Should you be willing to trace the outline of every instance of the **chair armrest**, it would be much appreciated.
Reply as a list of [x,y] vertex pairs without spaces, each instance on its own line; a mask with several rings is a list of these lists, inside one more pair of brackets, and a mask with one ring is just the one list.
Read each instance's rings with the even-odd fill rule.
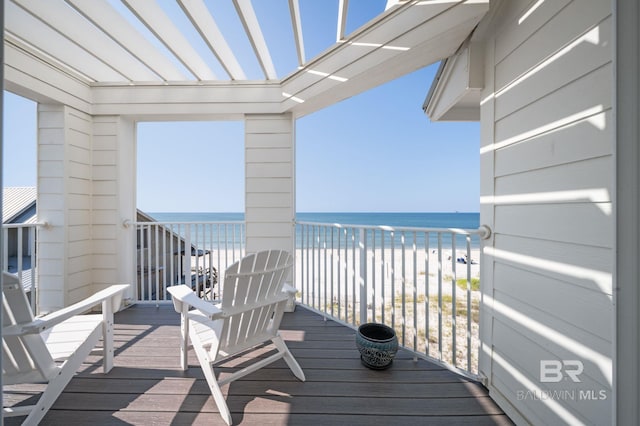
[[87,298],[69,306],[36,319],[30,323],[21,325],[22,334],[39,333],[76,315],[86,312],[91,308],[109,299],[113,299],[113,305],[118,305],[123,295],[123,292],[130,286],[127,284],[114,285],[102,290]]
[[[210,318],[212,318],[222,313],[222,310],[214,304],[198,297],[191,289],[191,288],[185,285],[180,285],[176,286],[171,286],[166,289],[171,294],[175,304],[176,299],[180,303],[185,304],[198,310]],[[181,312],[182,308],[176,305],[176,311]]]

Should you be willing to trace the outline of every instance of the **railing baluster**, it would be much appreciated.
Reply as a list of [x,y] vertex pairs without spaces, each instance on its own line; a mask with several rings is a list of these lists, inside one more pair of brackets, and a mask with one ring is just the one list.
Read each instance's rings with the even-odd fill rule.
[[352,266],[351,270],[352,274],[352,294],[351,298],[352,312],[351,322],[354,326],[356,323],[356,287],[357,283],[356,262],[356,239],[355,228],[351,228],[351,233],[352,249],[351,247],[352,260],[351,264]]
[[442,267],[442,234],[438,232],[438,359],[442,361],[442,327],[443,329],[442,310],[443,299],[442,290],[442,282],[443,278]]
[[367,237],[365,228],[361,228],[359,231],[359,242],[358,247],[359,253],[359,263],[358,280],[360,299],[360,312],[359,319],[361,325],[367,322],[368,289],[367,276]]
[[452,264],[452,284],[451,282],[452,292],[451,312],[452,320],[452,358],[451,362],[453,366],[457,366],[457,323],[456,308],[457,302],[456,298],[457,278],[457,262],[456,243],[456,239],[455,234],[451,233],[452,243],[451,241],[452,249],[452,254],[451,258]]
[[472,294],[471,271],[471,265],[472,261],[471,254],[471,235],[466,235],[467,253],[467,290],[466,294],[467,298],[467,334],[466,338],[467,344],[467,365],[466,369],[470,371],[472,367],[471,366],[472,328]]
[[424,233],[425,242],[424,246],[425,254],[425,354],[430,355],[430,311],[431,313],[430,304],[430,290],[429,286],[430,282],[430,270],[429,266],[430,262],[430,254],[429,250],[430,244],[430,235],[429,231]]
[[385,245],[386,233],[387,231],[383,228],[381,231],[381,294],[381,322],[386,324],[386,290],[386,252]]
[[417,352],[418,344],[418,321],[417,302],[418,297],[417,288],[418,277],[417,272],[417,234],[414,230],[413,235],[413,244],[412,248],[413,258],[413,295],[413,350]]
[[36,236],[36,228],[31,226],[28,230],[28,252],[30,261],[31,273],[31,303],[32,309],[35,315],[39,315],[39,305],[38,301],[39,297],[39,287],[38,270],[37,259]]
[[390,293],[391,301],[391,327],[395,330],[396,318],[396,312],[395,277],[396,273],[395,262],[395,232],[391,230],[390,234],[391,256],[391,295]]
[[146,256],[146,276],[147,284],[146,282],[147,290],[147,296],[148,296],[147,300],[153,300],[152,286],[151,265],[151,252],[152,248],[151,239],[151,229],[152,225],[148,225],[146,234],[146,246],[145,250],[147,251]]
[[371,299],[372,321],[376,322],[377,291],[375,284],[377,282],[376,277],[376,229],[371,230],[372,235],[371,242],[371,270],[372,274],[371,276],[372,290]]
[[21,227],[17,229],[17,263],[18,277],[22,282],[23,274],[23,228]]
[[402,333],[402,337],[401,341],[403,346],[406,346],[406,317],[407,319],[406,307],[406,247],[405,234],[403,230],[401,233],[401,271],[402,277],[401,281],[402,289]]
[[327,313],[327,289],[328,285],[327,262],[327,229],[328,228],[324,227],[323,244],[323,257],[324,261],[323,268],[324,279],[323,298],[323,304],[322,311]]

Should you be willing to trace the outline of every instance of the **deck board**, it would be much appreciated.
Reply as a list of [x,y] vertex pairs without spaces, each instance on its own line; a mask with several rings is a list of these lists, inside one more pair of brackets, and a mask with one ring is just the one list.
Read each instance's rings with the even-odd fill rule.
[[[485,388],[436,364],[423,360],[415,361],[409,353],[400,350],[390,369],[375,372],[362,366],[354,341],[354,330],[332,321],[324,321],[320,316],[299,306],[296,311],[285,315],[280,332],[306,374],[307,382],[299,382],[281,360],[223,387],[235,424],[252,425],[387,425],[426,424],[459,425],[506,425],[512,423],[489,397]],[[189,369],[185,372],[179,370],[179,317],[169,305],[137,305],[116,314],[114,341],[115,349],[114,369],[107,375],[102,374],[99,353],[92,354],[45,417],[41,425],[75,424],[127,425],[224,425],[193,353],[189,353]],[[225,361],[217,370],[222,378],[257,357],[269,356],[269,347]],[[5,401],[12,404],[27,400],[41,389],[41,384],[6,388]],[[16,419],[6,419],[6,425],[17,424]]]

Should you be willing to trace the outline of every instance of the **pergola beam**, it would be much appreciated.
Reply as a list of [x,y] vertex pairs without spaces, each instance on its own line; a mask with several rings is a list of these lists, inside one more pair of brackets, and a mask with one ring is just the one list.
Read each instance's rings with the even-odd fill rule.
[[337,25],[337,29],[336,42],[341,42],[345,36],[345,32],[347,17],[348,6],[349,0],[340,0],[339,3],[338,18]]
[[202,0],[177,0],[183,10],[217,58],[222,66],[233,80],[245,80],[246,76],[236,57],[228,44],[210,12]]
[[298,62],[300,67],[304,66],[306,61],[305,54],[303,37],[301,20],[299,2],[298,0],[289,0],[289,6],[293,30],[294,38],[296,45],[296,49],[298,58]]
[[113,40],[166,81],[180,81],[186,78],[184,74],[176,65],[163,55],[146,39],[119,13],[108,3],[104,0],[94,0],[90,1],[78,0],[64,0],[98,28],[110,36]]
[[236,9],[260,64],[267,79],[272,80],[277,80],[277,75],[269,51],[254,10],[250,0],[232,0]]
[[146,0],[122,0],[129,8],[149,29],[184,65],[195,77],[202,81],[215,80],[216,76],[190,43],[161,8],[154,2]]

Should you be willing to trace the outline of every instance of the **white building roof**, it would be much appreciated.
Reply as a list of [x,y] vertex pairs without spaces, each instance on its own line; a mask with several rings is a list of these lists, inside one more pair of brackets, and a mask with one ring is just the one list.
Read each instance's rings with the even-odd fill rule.
[[29,209],[35,207],[37,194],[35,187],[5,187],[3,190],[3,210],[2,215],[3,223],[19,223],[15,221],[22,223],[35,223],[37,218],[34,208],[33,212],[34,214],[27,217],[19,217]]

